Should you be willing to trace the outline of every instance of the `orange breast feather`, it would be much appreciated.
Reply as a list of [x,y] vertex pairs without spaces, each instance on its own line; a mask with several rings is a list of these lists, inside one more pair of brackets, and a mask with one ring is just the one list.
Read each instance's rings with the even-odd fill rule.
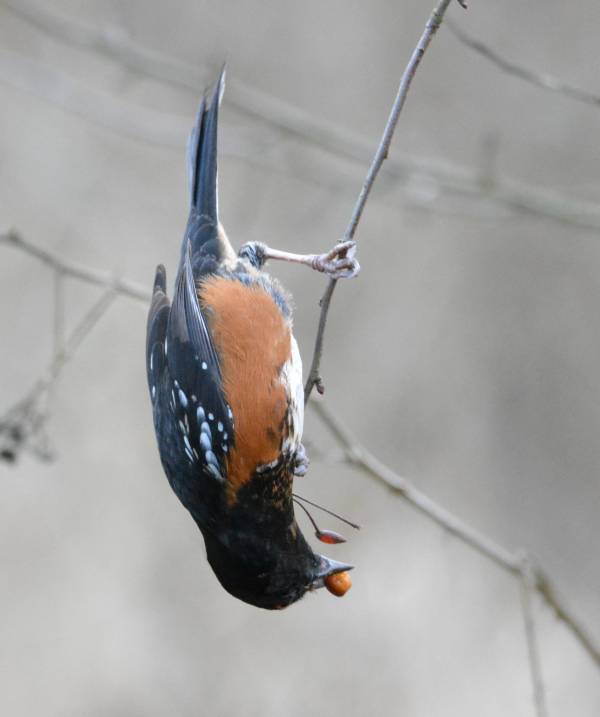
[[198,295],[219,355],[225,395],[233,413],[235,442],[228,456],[227,473],[229,499],[234,500],[238,489],[249,480],[257,467],[276,460],[280,453],[288,404],[288,396],[280,376],[281,368],[291,356],[291,333],[289,325],[268,293],[259,287],[249,287],[235,280],[211,277],[199,286]]

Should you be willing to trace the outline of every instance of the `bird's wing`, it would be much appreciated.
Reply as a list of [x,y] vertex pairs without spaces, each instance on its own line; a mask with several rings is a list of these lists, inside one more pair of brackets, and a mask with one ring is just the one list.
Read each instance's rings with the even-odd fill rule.
[[154,403],[165,365],[164,350],[164,345],[169,317],[170,303],[166,293],[166,271],[164,265],[159,265],[156,270],[152,299],[147,323],[146,357],[147,375],[148,383],[153,403]]
[[224,480],[226,456],[233,441],[233,416],[224,396],[219,359],[204,317],[199,305],[191,264],[190,251],[188,247],[178,274],[173,302],[169,315],[165,345],[165,356],[169,377],[171,381],[169,407],[181,432],[182,449],[190,464],[203,470],[218,480]]

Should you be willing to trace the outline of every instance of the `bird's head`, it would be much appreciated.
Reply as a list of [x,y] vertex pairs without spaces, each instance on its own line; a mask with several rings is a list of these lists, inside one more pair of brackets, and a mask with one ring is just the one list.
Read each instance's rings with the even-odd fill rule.
[[281,609],[297,601],[309,592],[325,586],[336,595],[343,595],[331,581],[333,577],[351,570],[351,566],[315,553],[306,540],[295,519],[291,493],[281,500],[262,502],[253,489],[239,495],[236,504],[230,507],[212,525],[198,522],[204,536],[208,560],[215,574],[225,589],[235,597],[253,605],[267,609]]
[[215,574],[225,589],[236,598],[253,605],[267,609],[281,609],[297,601],[308,592],[325,586],[329,577],[351,570],[352,566],[339,562],[313,552],[294,520],[286,535],[276,534],[269,536],[254,532],[229,531],[218,535],[205,530],[204,535],[208,560]]

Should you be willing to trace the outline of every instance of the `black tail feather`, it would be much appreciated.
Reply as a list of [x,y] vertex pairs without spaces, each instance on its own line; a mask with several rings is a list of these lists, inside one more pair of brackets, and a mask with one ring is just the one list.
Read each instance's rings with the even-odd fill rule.
[[210,98],[205,94],[200,105],[196,123],[191,133],[188,148],[188,165],[191,209],[200,215],[204,216],[216,224],[218,223],[217,168],[217,138],[219,106],[225,83],[225,66],[221,72]]

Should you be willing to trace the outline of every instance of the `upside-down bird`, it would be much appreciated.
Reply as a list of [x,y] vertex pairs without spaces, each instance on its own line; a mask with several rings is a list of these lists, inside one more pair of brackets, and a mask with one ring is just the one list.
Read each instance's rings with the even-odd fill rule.
[[147,326],[146,362],[155,430],[162,464],[171,487],[203,532],[208,562],[226,591],[248,603],[267,609],[283,608],[348,570],[352,567],[314,553],[295,521],[292,488],[294,476],[304,475],[309,464],[302,443],[304,405],[301,358],[293,333],[289,298],[279,283],[262,270],[267,259],[280,259],[305,264],[336,278],[353,277],[359,270],[353,242],[340,242],[329,254],[301,255],[274,250],[261,243],[246,243],[236,255],[219,221],[217,189],[217,124],[224,83],[223,71],[212,92],[204,95],[188,145],[190,213],[182,244],[172,305],[167,296],[165,267],[157,267]]

